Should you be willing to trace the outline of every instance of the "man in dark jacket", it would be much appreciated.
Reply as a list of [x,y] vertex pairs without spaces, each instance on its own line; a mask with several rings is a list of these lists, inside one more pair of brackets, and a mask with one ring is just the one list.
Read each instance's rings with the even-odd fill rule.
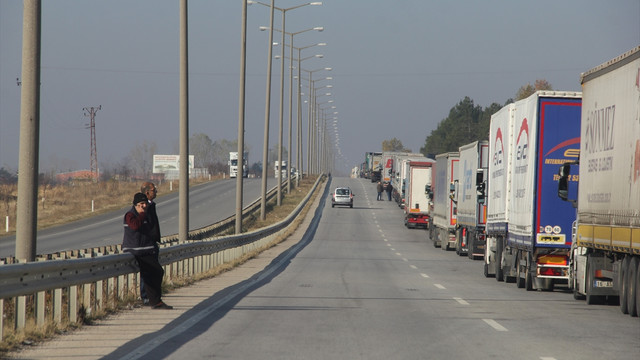
[[164,271],[158,260],[158,247],[152,235],[152,227],[147,218],[146,212],[148,205],[148,199],[146,195],[142,193],[137,193],[134,195],[133,206],[124,216],[124,235],[123,239],[122,250],[133,254],[137,260],[140,270],[141,278],[145,285],[144,287],[148,297],[150,305],[155,309],[172,309],[172,307],[161,301],[161,288]]
[[[146,210],[146,219],[150,228],[150,233],[149,235],[154,242],[157,249],[156,255],[160,254],[158,245],[161,241],[161,235],[158,216],[157,216],[155,199],[157,195],[157,187],[151,182],[146,182],[141,185],[141,190],[140,192],[146,195],[148,200],[148,204]],[[150,305],[144,286],[144,279],[140,283],[140,295],[144,305]]]

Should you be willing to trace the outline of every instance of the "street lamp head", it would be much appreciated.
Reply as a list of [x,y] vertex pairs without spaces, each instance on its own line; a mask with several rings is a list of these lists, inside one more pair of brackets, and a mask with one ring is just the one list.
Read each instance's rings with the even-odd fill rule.
[[325,46],[328,44],[326,43],[319,43],[315,45],[319,46]]
[[313,30],[321,32],[324,30],[324,27],[314,27]]
[[308,4],[313,6],[317,5],[321,5],[324,3],[320,2],[311,2]]

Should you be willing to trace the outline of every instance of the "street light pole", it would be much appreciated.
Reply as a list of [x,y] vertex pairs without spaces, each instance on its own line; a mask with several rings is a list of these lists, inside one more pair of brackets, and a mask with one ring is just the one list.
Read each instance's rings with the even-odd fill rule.
[[272,59],[273,37],[274,4],[274,0],[271,0],[270,13],[270,26],[268,47],[267,84],[266,88],[265,111],[264,138],[262,172],[261,187],[261,220],[266,220],[266,204],[267,182],[268,154],[269,130],[270,108],[271,82]]
[[245,111],[245,95],[246,73],[246,49],[247,9],[247,0],[243,0],[242,8],[241,41],[240,77],[239,92],[239,105],[238,128],[238,142],[237,146],[238,156],[238,163],[242,168],[241,172],[238,172],[236,179],[236,201],[235,234],[240,234],[242,231],[242,215],[243,193],[244,163],[244,133]]
[[283,100],[284,74],[284,45],[285,23],[285,17],[287,11],[310,5],[322,5],[322,2],[311,2],[284,9],[285,8],[278,8],[274,6],[274,0],[272,0],[270,5],[257,1],[250,1],[249,4],[258,4],[270,7],[270,20],[269,51],[267,89],[267,103],[265,113],[265,132],[264,137],[262,183],[261,210],[261,220],[266,219],[266,183],[268,156],[268,138],[270,101],[271,79],[272,47],[273,47],[273,25],[274,9],[282,11],[282,41],[283,47],[282,52],[281,79],[280,125],[279,130],[278,157],[278,172],[277,177],[278,181],[277,190],[277,205],[281,206],[281,186],[282,178],[281,174],[282,164],[282,148]]

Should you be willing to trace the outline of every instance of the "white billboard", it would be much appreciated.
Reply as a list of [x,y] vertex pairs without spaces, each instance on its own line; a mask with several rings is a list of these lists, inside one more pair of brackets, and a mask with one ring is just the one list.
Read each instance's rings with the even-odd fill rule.
[[[153,155],[153,173],[165,173],[171,171],[179,171],[179,163],[180,155]],[[188,163],[189,173],[194,167],[194,155],[189,155],[189,165]]]

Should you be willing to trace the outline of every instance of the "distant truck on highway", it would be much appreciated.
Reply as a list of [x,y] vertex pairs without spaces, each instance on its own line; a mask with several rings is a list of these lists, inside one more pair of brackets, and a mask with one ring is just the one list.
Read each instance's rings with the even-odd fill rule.
[[484,257],[485,240],[486,206],[484,199],[484,176],[488,170],[489,146],[488,141],[484,140],[471,143],[459,148],[459,161],[456,192],[454,197],[457,202],[456,252],[460,255],[466,254],[472,259]]
[[619,301],[621,311],[637,317],[640,310],[640,46],[581,75],[583,101],[580,140],[579,170],[575,161],[562,166],[559,173],[558,195],[565,200],[572,199],[577,206],[577,218],[574,227],[574,240],[571,250],[571,263],[569,287],[573,289],[575,298],[585,298],[588,304],[603,302],[608,297]]
[[[539,91],[526,98],[506,107],[492,116],[490,128],[490,153],[488,190],[487,245],[485,275],[490,276],[489,267],[493,267],[498,281],[516,282],[517,286],[528,290],[539,289],[552,290],[557,283],[567,283],[569,276],[569,254],[572,242],[571,227],[576,213],[570,204],[557,198],[557,173],[558,165],[578,158],[580,143],[581,93],[571,92]],[[497,213],[492,213],[497,209],[490,205],[494,200],[504,209]]]
[[283,160],[282,162],[282,166],[281,167],[279,161],[275,161],[274,164],[274,177],[277,179],[279,175],[282,179],[287,179],[289,176],[287,166],[287,162]]
[[406,182],[406,203],[404,207],[405,217],[405,226],[409,228],[428,228],[432,204],[431,205],[430,191],[432,183],[432,162],[422,161],[409,161],[409,175]]
[[434,248],[439,246],[444,250],[448,250],[454,248],[456,239],[455,234],[457,218],[457,213],[456,204],[453,198],[455,190],[455,182],[458,176],[459,156],[459,152],[451,152],[436,155],[435,174],[432,180],[433,184],[433,201],[434,207],[432,212],[431,223],[429,229],[429,237],[433,242]]
[[[229,178],[236,178],[238,171],[238,152],[229,152],[229,159],[228,163],[229,167]],[[248,177],[248,153],[245,152],[243,158],[243,177],[246,178]]]

